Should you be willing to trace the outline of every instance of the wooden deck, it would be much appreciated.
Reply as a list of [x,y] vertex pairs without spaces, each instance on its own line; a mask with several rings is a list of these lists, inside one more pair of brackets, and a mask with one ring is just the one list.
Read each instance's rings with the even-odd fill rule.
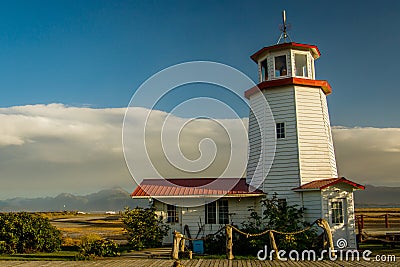
[[[232,261],[221,259],[195,259],[193,260],[182,260],[180,263],[187,267],[241,267],[282,266],[289,267],[287,266],[302,267],[315,266],[317,267],[332,266],[336,267],[341,266],[362,266],[366,267],[371,266],[399,266],[399,263],[386,263],[359,261],[350,262],[338,261],[333,262],[331,261],[318,261],[314,262],[308,261],[289,261],[285,262],[277,261],[240,260],[232,260]],[[77,261],[73,262],[63,261],[0,261],[0,266],[16,266],[27,267],[50,266],[63,266],[67,267],[72,266],[113,266],[117,267],[122,266],[149,267],[173,267],[173,260],[157,259],[140,259],[118,258],[108,259],[92,261]]]

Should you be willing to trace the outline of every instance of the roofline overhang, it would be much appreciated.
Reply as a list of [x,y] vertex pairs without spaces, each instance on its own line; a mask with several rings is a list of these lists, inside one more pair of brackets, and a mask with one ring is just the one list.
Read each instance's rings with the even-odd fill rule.
[[259,193],[255,194],[239,194],[219,195],[196,195],[176,196],[131,196],[131,198],[139,198],[144,199],[153,198],[157,199],[168,198],[197,198],[195,199],[202,198],[223,198],[234,198],[253,197],[257,197],[264,196],[267,194],[263,193]]
[[244,92],[244,96],[248,99],[250,99],[250,95],[251,96],[264,90],[271,89],[275,87],[290,85],[306,86],[318,88],[322,89],[326,96],[332,93],[332,89],[329,83],[325,80],[316,80],[300,78],[293,77],[289,77],[287,78],[270,80],[266,81],[264,81],[253,87]]

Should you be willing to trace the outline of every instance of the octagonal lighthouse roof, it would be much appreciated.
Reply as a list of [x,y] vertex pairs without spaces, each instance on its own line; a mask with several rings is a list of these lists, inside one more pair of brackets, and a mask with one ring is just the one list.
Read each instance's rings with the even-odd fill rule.
[[288,43],[284,43],[278,44],[271,46],[265,47],[261,49],[255,53],[251,56],[251,59],[257,63],[259,62],[259,60],[263,58],[266,54],[270,52],[283,50],[288,49],[292,49],[302,51],[310,51],[314,59],[318,59],[319,58],[321,54],[317,46],[313,45],[292,42]]
[[251,56],[251,59],[257,63],[258,67],[259,79],[258,88],[251,88],[245,92],[245,96],[248,98],[253,94],[260,90],[274,88],[287,85],[296,85],[321,88],[326,95],[331,94],[331,88],[328,82],[324,80],[316,80],[314,61],[319,58],[321,54],[317,46],[292,42],[286,42],[262,48]]

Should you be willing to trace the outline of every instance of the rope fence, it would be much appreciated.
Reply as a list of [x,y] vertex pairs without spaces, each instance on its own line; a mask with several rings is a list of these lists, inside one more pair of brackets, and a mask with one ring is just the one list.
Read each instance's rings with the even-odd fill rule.
[[[316,225],[323,229],[325,236],[327,240],[327,244],[330,249],[331,255],[333,257],[335,256],[334,249],[332,233],[328,222],[325,219],[321,218],[316,220],[311,224],[307,227],[301,230],[292,232],[283,232],[272,229],[267,229],[259,233],[247,233],[243,231],[232,225],[228,224],[221,228],[215,233],[202,238],[189,238],[185,236],[179,232],[175,231],[173,233],[173,246],[171,255],[175,262],[175,266],[179,266],[179,252],[185,252],[185,240],[193,241],[198,240],[205,240],[211,238],[225,230],[226,236],[226,258],[230,260],[234,259],[233,252],[233,231],[238,233],[247,237],[257,237],[265,235],[269,235],[271,246],[275,252],[275,257],[279,258],[278,247],[275,241],[274,234],[285,235],[295,235],[303,233],[311,229],[315,225]],[[189,258],[191,258],[192,254],[189,250]]]

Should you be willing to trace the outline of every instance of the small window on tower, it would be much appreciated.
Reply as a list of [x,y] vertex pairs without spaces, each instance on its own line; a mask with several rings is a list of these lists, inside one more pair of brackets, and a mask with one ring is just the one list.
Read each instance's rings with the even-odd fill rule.
[[261,61],[262,77],[262,81],[264,81],[268,80],[268,70],[267,59],[265,60],[262,62]]
[[275,77],[286,76],[287,74],[287,66],[286,55],[281,55],[283,56],[279,56],[275,57]]
[[308,77],[307,64],[307,55],[301,54],[295,54],[295,75],[299,77]]
[[276,123],[276,137],[277,139],[281,139],[285,138],[285,123],[283,122],[279,123]]

